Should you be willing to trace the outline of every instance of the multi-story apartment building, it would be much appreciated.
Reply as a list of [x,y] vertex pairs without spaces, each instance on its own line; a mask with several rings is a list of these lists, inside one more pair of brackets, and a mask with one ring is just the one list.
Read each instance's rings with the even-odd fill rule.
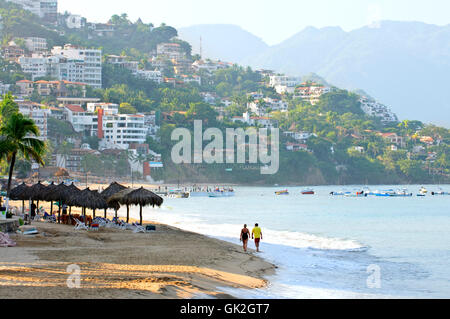
[[66,105],[65,110],[67,114],[67,119],[72,125],[75,131],[80,133],[83,132],[85,136],[97,136],[98,132],[98,120],[97,115],[91,112],[84,110],[81,106],[77,105]]
[[134,73],[138,71],[139,62],[137,61],[130,61],[127,56],[108,55],[107,57],[106,55],[106,63],[115,65],[125,69],[127,69]]
[[153,81],[159,84],[162,83],[163,79],[162,73],[159,71],[143,70],[139,70],[135,73],[136,75],[136,76],[146,80]]
[[49,71],[48,58],[44,56],[36,54],[33,54],[31,57],[27,56],[21,56],[18,60],[23,72],[31,75],[33,82],[36,78],[48,76]]
[[360,100],[362,110],[368,115],[381,118],[381,121],[386,123],[399,121],[398,120],[397,115],[393,113],[387,106],[370,99],[366,97],[361,97]]
[[25,45],[28,51],[34,53],[39,52],[43,52],[47,50],[47,41],[45,38],[35,37],[26,37],[25,39],[24,37]]
[[303,83],[297,88],[296,89],[294,94],[294,98],[299,98],[309,102],[313,105],[317,104],[319,101],[321,96],[327,93],[331,92],[331,88],[323,85],[311,82],[312,83]]
[[40,105],[36,103],[27,101],[18,101],[19,108],[19,112],[33,120],[39,129],[40,133],[39,139],[43,140],[47,140],[48,133],[47,120],[51,112],[48,108],[44,108]]
[[95,49],[88,49],[68,44],[63,47],[54,47],[52,50],[52,54],[66,58],[65,65],[61,62],[60,79],[75,82],[83,82],[95,88],[102,88],[102,64],[101,60],[103,51]]
[[100,111],[98,114],[98,121],[102,128],[98,133],[98,137],[104,140],[107,144],[111,143],[118,146],[119,148],[128,149],[130,145],[134,143],[139,144],[145,143],[148,131],[148,129],[145,125],[145,116],[140,114],[135,115],[129,114],[112,114],[103,116]]
[[186,53],[183,49],[180,44],[176,43],[161,43],[157,45],[157,55],[159,56],[163,56],[171,60],[173,59],[177,60],[185,58]]
[[58,0],[6,0],[15,3],[21,5],[24,9],[29,11],[50,23],[57,23],[57,14]]

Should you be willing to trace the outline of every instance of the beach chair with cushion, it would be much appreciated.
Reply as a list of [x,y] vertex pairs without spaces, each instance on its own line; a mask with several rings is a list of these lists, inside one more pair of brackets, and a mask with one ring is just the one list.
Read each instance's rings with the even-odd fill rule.
[[79,220],[77,219],[75,219],[76,224],[74,228],[76,230],[89,230],[89,227]]

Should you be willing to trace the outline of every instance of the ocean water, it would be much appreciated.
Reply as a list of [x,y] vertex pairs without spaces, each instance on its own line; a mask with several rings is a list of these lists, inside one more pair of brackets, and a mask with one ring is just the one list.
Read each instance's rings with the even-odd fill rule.
[[[265,289],[248,290],[223,288],[223,291],[241,298],[450,298],[450,196],[435,196],[398,198],[374,197],[354,198],[329,195],[331,191],[340,191],[343,187],[315,187],[316,195],[300,195],[302,188],[289,187],[290,196],[275,196],[274,191],[286,188],[237,187],[235,198],[206,198],[172,199],[166,198],[162,208],[145,208],[144,219],[153,220],[187,230],[239,244],[240,230],[245,222],[250,227],[259,222],[263,232],[260,256],[278,266],[276,274],[268,278],[270,285]],[[370,189],[397,189],[403,186],[379,186]],[[416,194],[421,185],[403,187]],[[347,191],[361,190],[361,186],[348,186]],[[131,215],[138,218],[138,208],[132,208]],[[437,191],[439,186],[427,185],[429,191]],[[450,191],[450,185],[440,185],[443,190]],[[248,248],[255,248],[251,240]]]

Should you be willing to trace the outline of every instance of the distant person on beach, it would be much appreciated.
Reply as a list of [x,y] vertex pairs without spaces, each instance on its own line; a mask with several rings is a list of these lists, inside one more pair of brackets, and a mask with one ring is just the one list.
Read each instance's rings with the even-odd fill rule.
[[31,219],[35,219],[34,218],[36,215],[36,211],[37,207],[34,203],[34,201],[31,205],[31,212],[30,216],[31,214]]
[[241,231],[240,240],[243,244],[243,248],[246,253],[247,251],[247,246],[250,234],[249,229],[248,230],[246,223]]
[[256,240],[255,241],[256,251],[259,252],[259,248],[260,242],[263,238],[261,229],[258,224],[257,222],[255,225],[255,226],[252,231],[252,239]]

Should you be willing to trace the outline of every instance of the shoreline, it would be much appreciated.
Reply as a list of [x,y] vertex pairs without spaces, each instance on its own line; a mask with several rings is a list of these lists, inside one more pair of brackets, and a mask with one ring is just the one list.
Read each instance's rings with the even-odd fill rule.
[[[72,226],[37,222],[32,223],[41,233],[34,236],[27,236],[12,234],[11,238],[18,243],[16,247],[0,248],[2,252],[0,259],[0,297],[5,299],[18,298],[89,298],[102,299],[107,298],[186,299],[204,296],[215,298],[236,298],[221,291],[221,287],[248,289],[267,287],[268,282],[265,278],[275,273],[276,266],[257,256],[253,252],[243,253],[241,247],[221,240],[157,223],[151,223],[157,226],[157,231],[147,234],[135,234],[131,231],[104,229],[97,231],[75,231]],[[79,266],[81,271],[81,289],[69,289],[66,282],[70,274],[67,267],[74,264]]]

